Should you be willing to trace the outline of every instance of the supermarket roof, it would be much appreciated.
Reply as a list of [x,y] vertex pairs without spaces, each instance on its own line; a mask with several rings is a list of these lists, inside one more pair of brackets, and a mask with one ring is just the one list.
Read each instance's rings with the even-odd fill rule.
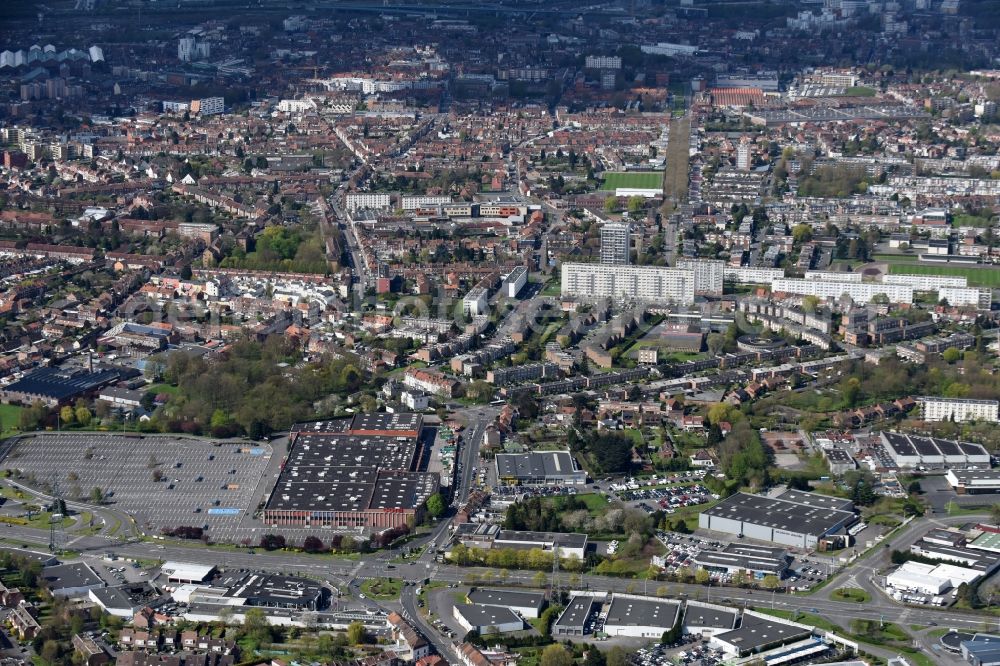
[[790,532],[823,535],[853,520],[855,514],[851,511],[825,507],[790,500],[783,497],[775,498],[744,493],[736,493],[703,513],[707,515],[785,530]]

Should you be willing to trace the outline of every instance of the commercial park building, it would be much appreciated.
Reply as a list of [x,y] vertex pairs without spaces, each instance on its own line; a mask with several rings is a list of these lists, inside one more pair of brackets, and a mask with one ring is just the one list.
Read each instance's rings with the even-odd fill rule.
[[512,485],[581,485],[586,483],[588,473],[578,467],[570,451],[537,451],[523,454],[498,454],[495,461],[497,477],[501,483]]
[[857,520],[853,504],[847,500],[799,491],[788,491],[777,497],[736,493],[699,515],[699,528],[804,549],[816,549],[823,537],[840,533]]
[[609,597],[602,593],[576,595],[553,625],[553,636],[582,636],[598,630],[609,636],[615,636],[659,639],[664,633],[678,627],[682,614],[682,608],[679,601],[627,594],[613,594]]
[[987,469],[990,465],[990,455],[980,444],[947,440],[884,431],[879,434],[884,449],[898,467],[905,468],[981,467]]
[[1000,470],[952,470],[947,471],[945,477],[957,494],[981,494],[1000,493]]
[[327,526],[384,529],[400,526],[421,518],[425,500],[439,488],[439,474],[421,471],[423,422],[421,414],[403,413],[357,414],[352,418],[295,425],[291,432],[292,444],[278,480],[267,501],[263,514],[263,522],[276,526],[321,527]]
[[729,544],[721,550],[703,550],[694,555],[692,563],[707,570],[731,574],[744,571],[758,577],[774,575],[781,579],[787,569],[790,559],[786,549],[753,544],[735,544]]

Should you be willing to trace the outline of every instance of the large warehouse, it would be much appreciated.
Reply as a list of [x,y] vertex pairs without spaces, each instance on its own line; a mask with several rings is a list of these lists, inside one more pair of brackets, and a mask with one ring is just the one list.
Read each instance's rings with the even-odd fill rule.
[[292,445],[279,477],[264,509],[263,522],[274,526],[321,527],[329,526],[385,529],[405,525],[412,520],[419,520],[426,500],[439,489],[439,475],[419,470],[421,459],[422,415],[407,413],[375,413],[357,415],[348,419],[299,424],[291,432]]
[[586,471],[579,469],[570,451],[538,451],[521,454],[497,454],[496,459],[497,477],[501,483],[512,485],[582,485],[586,483],[587,477]]
[[815,549],[822,537],[840,532],[855,522],[856,516],[852,503],[843,499],[798,491],[788,491],[776,498],[737,492],[699,515],[699,528],[805,549]]
[[898,467],[903,468],[983,467],[990,468],[990,455],[980,444],[962,442],[883,431],[879,434],[882,446]]
[[994,470],[949,470],[945,477],[957,494],[991,494],[1000,493],[1000,469]]

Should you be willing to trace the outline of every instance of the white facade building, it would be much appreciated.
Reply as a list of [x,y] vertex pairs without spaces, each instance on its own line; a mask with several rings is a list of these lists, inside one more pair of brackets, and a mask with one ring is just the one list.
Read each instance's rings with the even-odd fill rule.
[[528,270],[522,266],[518,266],[505,278],[504,282],[507,298],[515,298],[527,282]]
[[430,208],[451,203],[451,196],[437,196],[405,195],[401,197],[401,210],[408,211],[424,208]]
[[981,400],[925,396],[918,399],[923,409],[923,418],[927,421],[938,421],[953,420],[957,422],[972,421],[980,421],[997,422],[1000,402],[993,400]]
[[620,56],[587,56],[585,60],[585,68],[590,69],[621,69],[622,61]]
[[724,280],[725,262],[720,260],[702,259],[679,258],[677,262],[677,268],[694,271],[695,279],[695,293],[702,295],[722,295]]
[[967,287],[967,278],[956,276],[922,275],[910,274],[888,274],[883,277],[883,284],[907,285],[918,291],[937,291],[942,287]]
[[784,277],[784,270],[777,268],[745,267],[724,267],[724,279],[739,284],[769,284],[774,280],[779,279]]
[[804,275],[804,279],[809,280],[840,282],[862,283],[863,275],[860,273],[825,271],[805,271]]
[[371,209],[377,210],[384,209],[388,209],[391,205],[391,195],[386,193],[354,193],[346,195],[345,204],[348,211],[353,212],[358,210]]
[[486,289],[482,287],[473,287],[465,296],[462,303],[463,307],[463,313],[468,316],[476,316],[486,314],[488,302],[488,293]]
[[631,232],[630,225],[626,223],[606,222],[601,228],[601,237],[600,260],[602,264],[625,265],[630,264]]
[[846,294],[856,303],[866,304],[879,294],[886,296],[891,303],[898,303],[911,304],[913,300],[913,287],[901,285],[871,283],[831,282],[819,280],[793,279],[783,278],[772,281],[772,291],[803,295],[809,295],[825,298],[838,299]]
[[947,286],[943,286],[937,289],[938,294],[938,298],[946,300],[949,305],[958,307],[973,306],[980,310],[990,310],[992,302],[992,289],[988,288]]
[[693,303],[695,295],[695,278],[693,270],[647,266],[627,266],[595,264],[563,263],[562,270],[561,295],[588,298],[601,298],[606,297],[644,300],[656,302]]

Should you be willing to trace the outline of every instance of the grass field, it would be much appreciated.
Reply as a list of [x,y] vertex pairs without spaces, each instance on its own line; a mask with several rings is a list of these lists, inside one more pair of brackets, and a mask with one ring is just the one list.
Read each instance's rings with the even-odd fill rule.
[[0,407],[0,437],[6,437],[18,432],[19,419],[22,407],[13,405],[3,404]]
[[959,266],[912,264],[890,264],[889,268],[891,274],[910,274],[966,277],[970,286],[1000,287],[1000,268],[995,268],[983,266]]
[[863,590],[858,588],[840,588],[832,592],[832,597],[838,600],[845,601],[852,601],[858,603],[865,603],[870,599],[869,595]]
[[634,188],[657,189],[662,188],[663,176],[662,172],[609,172],[604,175],[604,182],[603,189],[608,190],[614,190],[618,188]]

